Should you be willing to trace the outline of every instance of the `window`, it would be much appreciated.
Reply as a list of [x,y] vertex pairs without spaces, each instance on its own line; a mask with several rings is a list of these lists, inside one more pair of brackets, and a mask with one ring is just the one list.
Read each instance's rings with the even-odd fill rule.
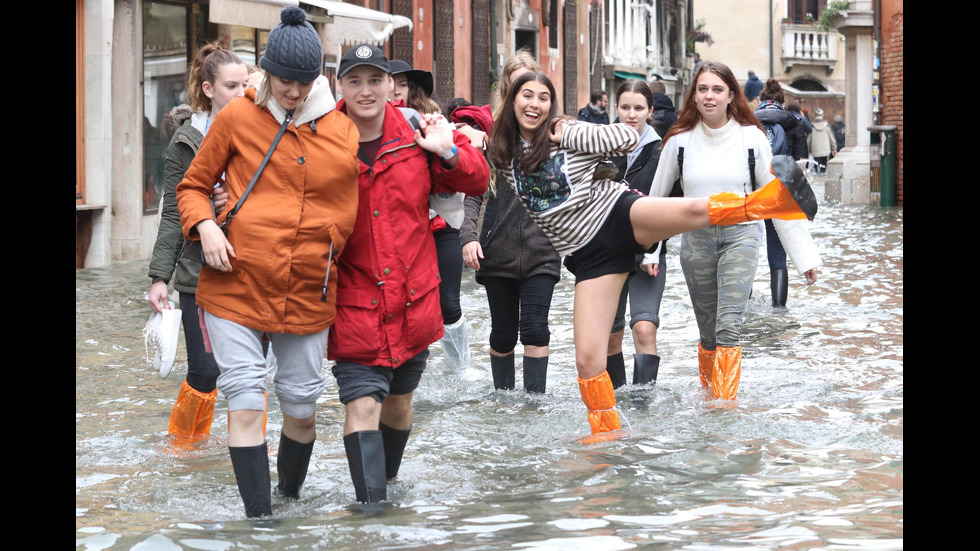
[[168,128],[167,115],[173,107],[185,102],[186,75],[188,68],[188,24],[189,10],[188,6],[143,1],[143,131],[144,151],[143,208],[145,213],[157,213],[163,190],[164,159],[173,129]]

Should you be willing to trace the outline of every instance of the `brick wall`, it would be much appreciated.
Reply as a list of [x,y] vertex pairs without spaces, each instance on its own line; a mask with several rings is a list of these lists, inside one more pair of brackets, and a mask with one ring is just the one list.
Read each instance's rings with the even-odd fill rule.
[[880,72],[882,115],[882,124],[897,126],[896,175],[896,201],[899,206],[903,206],[903,44],[903,13],[899,10],[882,19],[882,42],[879,54],[881,63]]

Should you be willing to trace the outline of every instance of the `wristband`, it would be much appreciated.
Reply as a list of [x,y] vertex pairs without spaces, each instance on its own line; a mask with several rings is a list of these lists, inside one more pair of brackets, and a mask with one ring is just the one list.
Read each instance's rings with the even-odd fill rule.
[[449,154],[445,155],[441,155],[440,158],[447,161],[451,159],[457,154],[458,150],[457,146],[453,144],[453,147]]

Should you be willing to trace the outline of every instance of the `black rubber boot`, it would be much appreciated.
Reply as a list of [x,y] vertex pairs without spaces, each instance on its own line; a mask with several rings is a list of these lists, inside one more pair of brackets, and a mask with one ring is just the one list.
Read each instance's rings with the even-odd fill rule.
[[549,357],[532,357],[524,356],[523,361],[523,382],[526,392],[545,393],[546,388],[547,372]]
[[511,390],[515,388],[515,357],[513,352],[505,356],[500,356],[490,355],[492,373],[495,389],[500,389]]
[[230,455],[234,472],[247,517],[251,518],[271,515],[271,478],[269,466],[267,443],[256,446],[246,447],[229,447]]
[[380,422],[380,431],[382,435],[385,460],[386,480],[391,481],[397,476],[405,449],[412,429],[404,430],[400,430],[392,428]]
[[625,360],[621,351],[620,353],[607,356],[607,365],[606,369],[612,382],[614,389],[618,389],[626,384]]
[[386,500],[385,458],[382,434],[380,430],[357,431],[344,437],[344,443],[350,471],[355,490],[356,500],[361,503],[376,503]]
[[634,362],[633,385],[656,382],[659,368],[660,358],[658,355],[646,354],[634,354]]
[[306,478],[315,440],[305,443],[295,441],[282,434],[279,445],[279,451],[277,461],[278,483],[276,490],[278,494],[290,498],[299,499],[299,491]]
[[771,281],[772,303],[773,307],[786,307],[788,292],[788,273],[786,268],[771,270]]

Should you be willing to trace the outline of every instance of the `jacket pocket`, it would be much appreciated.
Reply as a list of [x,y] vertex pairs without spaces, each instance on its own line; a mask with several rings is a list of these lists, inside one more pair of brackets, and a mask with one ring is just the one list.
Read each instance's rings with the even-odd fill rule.
[[421,273],[406,281],[405,289],[407,301],[404,311],[405,319],[405,333],[408,345],[428,345],[438,339],[437,334],[442,324],[441,309],[438,288],[441,281],[437,265],[427,268]]

